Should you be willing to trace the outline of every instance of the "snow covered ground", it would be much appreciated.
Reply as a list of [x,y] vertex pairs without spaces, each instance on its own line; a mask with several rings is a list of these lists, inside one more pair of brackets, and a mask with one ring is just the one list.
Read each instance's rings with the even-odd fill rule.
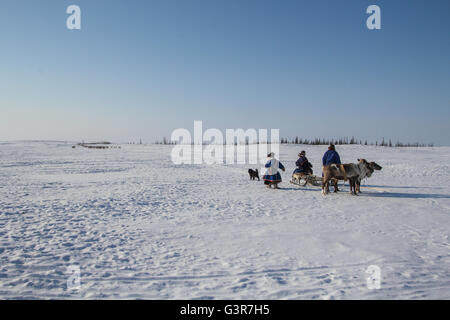
[[[322,196],[319,187],[298,187],[289,183],[297,153],[304,148],[318,175],[324,146],[282,146],[280,159],[287,169],[280,190],[267,190],[261,182],[250,181],[247,173],[248,165],[173,165],[170,159],[171,146],[122,145],[122,149],[103,150],[71,149],[72,144],[53,142],[0,142],[0,298],[31,298],[208,299],[450,299],[450,148],[389,148],[365,146],[337,146],[343,162],[356,162],[357,157],[378,162],[384,169],[363,182],[362,195],[356,197],[344,192]],[[368,290],[366,270],[372,264],[381,269],[381,289]],[[79,290],[67,290],[68,266],[80,266],[82,284]]]

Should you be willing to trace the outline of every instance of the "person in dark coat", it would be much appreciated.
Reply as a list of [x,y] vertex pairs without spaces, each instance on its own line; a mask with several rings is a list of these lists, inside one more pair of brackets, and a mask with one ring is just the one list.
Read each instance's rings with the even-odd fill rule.
[[336,164],[340,165],[341,163],[340,157],[338,153],[336,152],[334,144],[330,144],[329,148],[328,146],[328,151],[326,151],[324,155],[322,160],[323,164],[323,166],[331,165],[332,164]]
[[[330,144],[330,145],[325,153],[322,160],[323,164],[324,167],[330,165],[335,164],[341,172],[344,178],[344,181],[347,181],[346,174],[344,167],[341,163],[340,157],[338,153],[336,152],[334,144]],[[335,191],[339,191],[336,180],[335,187]]]
[[302,152],[298,155],[300,157],[299,158],[296,162],[296,166],[298,167],[294,170],[293,174],[297,173],[301,173],[312,174],[312,166],[306,157],[306,152],[304,151],[300,151]]

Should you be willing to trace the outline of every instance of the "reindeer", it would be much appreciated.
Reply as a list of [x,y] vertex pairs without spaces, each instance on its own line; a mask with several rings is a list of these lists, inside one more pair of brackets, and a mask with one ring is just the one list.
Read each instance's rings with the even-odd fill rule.
[[[348,179],[350,187],[350,192],[353,196],[360,192],[360,184],[362,180],[366,178],[371,176],[375,170],[380,170],[383,168],[374,162],[368,162],[364,159],[358,159],[358,163],[356,164],[351,163],[351,164],[336,165],[334,164],[323,167],[322,193],[325,194],[329,193],[329,182],[333,181],[336,193],[337,191],[337,180],[344,180]],[[344,169],[345,173],[342,173]]]

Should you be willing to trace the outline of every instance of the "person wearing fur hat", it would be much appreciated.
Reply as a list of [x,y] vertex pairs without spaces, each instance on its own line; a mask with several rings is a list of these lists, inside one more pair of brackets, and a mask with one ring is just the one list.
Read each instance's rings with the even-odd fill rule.
[[298,167],[294,170],[293,174],[298,173],[312,174],[313,173],[312,168],[312,166],[306,157],[306,153],[305,151],[301,151],[298,155],[299,159],[296,162],[296,166]]
[[273,152],[272,152],[268,154],[268,160],[266,164],[265,165],[266,171],[263,177],[264,183],[269,189],[273,185],[275,189],[278,189],[278,183],[282,182],[282,179],[280,173],[278,172],[278,168],[285,172],[285,168],[281,162],[275,158],[275,156]]
[[341,162],[339,154],[336,152],[334,144],[330,144],[330,145],[324,155],[322,161],[323,161],[323,165],[324,167],[333,164],[337,166],[341,172],[343,176],[345,181],[347,180],[346,175],[345,169]]
[[336,164],[340,165],[341,163],[340,157],[338,153],[336,152],[334,144],[330,144],[330,145],[324,155],[322,160],[323,162],[323,166],[331,165],[332,164]]

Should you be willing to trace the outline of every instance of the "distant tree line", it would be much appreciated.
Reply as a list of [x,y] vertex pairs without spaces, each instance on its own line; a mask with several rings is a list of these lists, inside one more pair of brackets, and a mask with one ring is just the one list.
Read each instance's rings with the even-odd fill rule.
[[155,144],[170,145],[175,145],[176,143],[176,142],[168,140],[165,136],[162,141],[156,141]]
[[[301,138],[297,137],[291,139],[285,138],[281,138],[280,143],[283,144],[292,144],[315,145],[328,145],[332,144],[337,145],[369,145],[373,146],[396,147],[432,147],[435,145],[432,143],[427,144],[417,143],[406,143],[398,142],[392,143],[391,139],[387,140],[383,138],[381,142],[376,141],[369,143],[366,139],[365,141],[359,140],[354,137],[348,138],[348,137],[336,139],[322,139],[324,138],[306,139]],[[164,145],[174,145],[178,142],[171,141],[164,137],[162,141],[156,141],[155,144]],[[248,138],[241,144],[250,144]],[[234,145],[237,145],[237,142],[234,142]],[[193,142],[190,144],[194,144]]]
[[143,143],[141,138],[138,143],[136,142],[129,142],[126,144],[137,144],[142,145]]
[[303,139],[298,137],[298,136],[290,140],[287,138],[281,138],[281,144],[294,144],[317,145],[328,145],[332,144],[337,145],[370,145],[374,146],[395,147],[432,147],[435,145],[432,143],[427,144],[417,143],[406,143],[398,142],[392,143],[391,139],[387,140],[386,141],[384,137],[381,142],[376,141],[369,143],[366,139],[365,141],[359,140],[354,137],[348,138],[348,137],[336,139],[325,139],[317,138],[309,140],[310,139]]

